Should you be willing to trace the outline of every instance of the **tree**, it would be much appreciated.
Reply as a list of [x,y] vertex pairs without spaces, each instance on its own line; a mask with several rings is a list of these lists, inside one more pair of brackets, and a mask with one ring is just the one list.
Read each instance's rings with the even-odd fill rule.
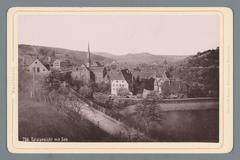
[[157,92],[152,91],[152,92],[148,94],[145,100],[150,100],[150,101],[155,103],[156,102],[157,102],[163,98],[161,97],[160,96]]
[[174,68],[175,67],[171,66],[167,68],[166,72],[166,76],[169,78],[173,78],[173,74]]
[[168,64],[166,60],[166,58],[163,63],[165,65],[167,65]]
[[121,88],[117,90],[117,95],[121,96],[125,96],[129,95],[129,93],[128,89],[124,88]]
[[103,76],[104,78],[107,74],[107,70],[106,67],[104,67],[103,72]]
[[189,90],[188,97],[202,97],[206,96],[206,93],[205,95],[201,87],[198,83],[194,83],[194,84],[190,86]]
[[82,86],[78,91],[78,93],[87,98],[92,98],[93,94],[93,92],[91,88],[87,86]]
[[155,132],[153,132],[155,128],[155,125],[159,125],[161,123],[162,119],[161,113],[157,104],[157,102],[145,100],[143,102],[138,104],[136,111],[136,119],[141,125],[142,123],[142,128],[144,129],[146,133],[151,135],[155,135]]
[[18,80],[19,88],[19,92],[21,96],[25,96],[26,94],[26,93],[30,92],[30,90],[32,83],[32,76],[28,73],[20,66],[19,67],[19,74],[18,72],[19,76]]
[[110,93],[111,87],[109,83],[105,83],[103,82],[99,84],[98,83],[95,89],[95,91],[103,93]]
[[65,82],[70,83],[68,84],[72,84],[73,78],[72,80],[71,72],[67,72],[64,77]]
[[56,71],[51,72],[48,76],[47,78],[46,76],[45,86],[49,91],[56,90],[60,87],[62,80],[63,82],[63,77],[60,72]]

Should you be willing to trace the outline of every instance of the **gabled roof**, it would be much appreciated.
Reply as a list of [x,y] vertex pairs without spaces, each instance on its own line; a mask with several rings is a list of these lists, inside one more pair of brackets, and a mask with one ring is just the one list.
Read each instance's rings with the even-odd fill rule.
[[31,64],[27,66],[29,66],[32,65],[37,59],[45,68],[49,70],[49,65],[45,64],[38,58],[34,59],[36,60],[33,60]]
[[110,71],[108,74],[108,75],[111,81],[112,80],[125,80],[124,76],[123,76],[122,72],[114,71]]

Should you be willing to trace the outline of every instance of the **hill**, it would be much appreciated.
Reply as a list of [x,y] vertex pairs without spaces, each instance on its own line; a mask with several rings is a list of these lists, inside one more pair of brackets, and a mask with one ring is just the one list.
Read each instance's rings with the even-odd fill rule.
[[184,81],[189,85],[190,89],[189,97],[202,97],[209,96],[218,97],[219,93],[219,48],[215,48],[217,49],[213,49],[197,53],[196,55],[185,58],[185,59],[171,69],[171,73],[173,76],[178,78]]
[[[52,47],[38,46],[21,44],[18,47],[19,55],[24,55],[30,57],[34,57],[38,56],[41,59],[45,59],[49,56],[52,58],[58,58],[61,60],[69,60],[74,64],[81,64],[87,61],[87,53],[89,52],[83,51],[78,51]],[[93,61],[97,61],[105,63],[111,63],[113,60],[110,58],[105,57],[98,55],[92,54],[91,52],[91,58]]]
[[[155,55],[148,53],[144,52],[140,53],[130,53],[123,55],[115,55],[110,53],[100,52],[91,52],[91,57],[93,61],[97,61],[102,62],[105,64],[108,64],[115,60],[116,61],[121,64],[137,65],[142,64],[164,64],[162,63],[166,62],[169,64],[173,64],[180,61],[184,60],[184,59],[189,56],[166,55]],[[49,56],[52,58],[58,58],[62,60],[69,60],[74,64],[80,64],[86,62],[87,58],[87,51],[79,51],[52,47],[40,46],[33,45],[19,44],[19,55],[23,55],[31,57],[35,57],[37,56],[41,59],[45,59]]]
[[219,65],[219,48],[215,49],[212,49],[201,52],[198,52],[196,55],[190,56],[184,59],[180,65],[187,67],[215,67],[213,66],[218,67]]
[[99,52],[95,52],[95,54],[110,58],[115,60],[119,62],[120,63],[126,63],[135,65],[144,63],[149,64],[154,63],[158,64],[162,64],[166,59],[167,63],[174,63],[184,59],[189,56],[167,55],[154,55],[146,52],[138,53],[130,53],[123,55],[115,55],[108,53]]

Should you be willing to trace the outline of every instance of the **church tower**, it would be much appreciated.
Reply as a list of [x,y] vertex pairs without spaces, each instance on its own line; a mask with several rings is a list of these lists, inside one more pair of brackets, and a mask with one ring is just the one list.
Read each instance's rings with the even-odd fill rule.
[[88,47],[87,60],[87,67],[90,68],[91,66],[91,62],[90,49],[89,43],[88,42]]

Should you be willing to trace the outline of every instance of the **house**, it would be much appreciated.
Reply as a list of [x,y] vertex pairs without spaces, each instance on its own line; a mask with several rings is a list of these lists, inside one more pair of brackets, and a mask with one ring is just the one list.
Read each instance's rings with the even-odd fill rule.
[[154,91],[157,91],[160,95],[162,92],[162,86],[164,82],[169,81],[170,81],[168,77],[167,76],[165,71],[161,72],[163,73],[158,73],[155,78],[154,85]]
[[61,60],[60,67],[61,71],[65,72],[70,71],[72,71],[73,67],[73,65],[70,60],[63,60],[62,62]]
[[118,91],[121,89],[127,89],[125,90],[129,92],[129,85],[125,79],[122,73],[123,72],[112,71],[108,73],[107,74],[105,77],[105,83],[108,80],[110,82],[111,88],[111,94],[114,95],[118,96],[119,95]]
[[104,68],[104,67],[100,62],[96,62],[92,64],[91,63],[90,70],[94,73],[95,77],[95,81],[96,83],[100,83],[103,82],[104,78],[103,80],[104,74],[103,76],[104,72],[103,74]]
[[44,75],[49,74],[50,70],[49,72],[49,67],[48,67],[45,65],[37,58],[38,59],[36,59],[27,67],[27,71],[34,74],[40,75]]
[[53,61],[52,66],[53,69],[60,70],[61,68],[61,63],[60,59],[57,59]]
[[[144,69],[146,70],[137,70],[133,71],[134,82],[138,84],[138,86],[135,85],[135,91],[134,93],[138,92],[139,94],[139,89],[140,81],[142,85],[142,89],[140,89],[142,94],[143,98],[146,98],[148,94],[149,94],[154,91],[155,92],[159,94],[163,93],[162,92],[162,86],[164,82],[169,81],[169,78],[168,78],[164,69],[153,70],[149,69],[150,70]],[[136,89],[137,86],[138,89]]]
[[132,72],[133,78],[133,94],[143,94],[145,88],[145,90],[153,90],[154,88],[154,80],[156,76],[156,72],[152,70],[135,70]]
[[88,67],[84,64],[80,65],[80,66],[78,65],[73,67],[71,74],[72,79],[75,80],[79,80],[84,82],[82,83],[88,84],[90,82],[91,78],[91,73]]

